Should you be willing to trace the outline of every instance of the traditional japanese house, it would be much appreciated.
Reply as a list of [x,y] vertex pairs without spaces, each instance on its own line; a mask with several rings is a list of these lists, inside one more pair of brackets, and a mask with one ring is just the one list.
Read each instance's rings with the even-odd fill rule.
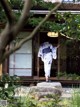
[[[74,74],[75,73],[80,75],[80,69],[79,65],[80,61],[80,50],[79,41],[73,46],[74,43],[72,41],[72,43],[68,45],[64,44],[61,43],[64,41],[71,38],[68,38],[62,35],[54,35],[53,37],[49,37],[48,35],[48,31],[44,31],[42,32],[37,32],[34,37],[34,38],[25,43],[21,48],[11,55],[10,56],[9,58],[5,60],[5,62],[0,68],[3,73],[9,73],[10,76],[16,75],[21,77],[22,79],[23,77],[23,83],[28,84],[26,83],[33,82],[44,81],[45,79],[44,75],[44,71],[43,62],[37,57],[38,55],[38,51],[41,44],[42,43],[46,41],[48,41],[54,46],[60,45],[57,51],[57,59],[53,61],[51,72],[51,77],[49,78],[53,81],[61,81],[63,83],[80,83],[79,80],[72,81],[65,78],[65,80],[61,80],[57,78],[57,74],[66,72],[67,73],[69,74],[72,73]],[[72,0],[65,0],[63,1],[68,3],[67,4],[63,3],[62,4],[58,10],[58,12],[60,12],[62,13],[66,11],[67,12],[72,12],[74,14],[80,14],[80,6],[79,1],[75,2]],[[30,11],[35,14],[36,18],[38,15],[43,16],[48,12],[47,10],[43,10],[38,8],[35,8]],[[19,36],[19,39],[23,38],[26,35],[24,34],[28,35],[32,29],[28,27],[25,27],[22,31]],[[74,56],[71,55],[72,50],[73,50]],[[15,40],[12,45],[9,46],[13,46],[15,44]],[[75,52],[76,50],[76,54]],[[1,27],[2,29],[2,26]]]

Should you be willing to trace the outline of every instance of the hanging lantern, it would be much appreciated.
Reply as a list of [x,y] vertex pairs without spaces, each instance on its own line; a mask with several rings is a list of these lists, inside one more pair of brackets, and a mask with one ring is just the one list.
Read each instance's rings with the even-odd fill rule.
[[46,34],[50,37],[58,37],[58,32],[49,32]]
[[49,2],[53,3],[60,2],[61,4],[62,0],[42,0],[45,2]]

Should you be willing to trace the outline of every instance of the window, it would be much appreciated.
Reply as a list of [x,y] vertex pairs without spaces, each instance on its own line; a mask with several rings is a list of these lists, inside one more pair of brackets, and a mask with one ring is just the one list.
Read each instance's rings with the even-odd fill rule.
[[63,2],[73,2],[73,0],[63,0]]
[[71,3],[69,2],[73,3],[80,2],[80,0],[63,0],[63,2],[68,2]]
[[27,42],[20,48],[22,49],[20,49],[14,53],[15,54],[10,55],[9,64],[9,72],[10,76],[16,75],[19,76],[32,76],[32,40],[31,40]]

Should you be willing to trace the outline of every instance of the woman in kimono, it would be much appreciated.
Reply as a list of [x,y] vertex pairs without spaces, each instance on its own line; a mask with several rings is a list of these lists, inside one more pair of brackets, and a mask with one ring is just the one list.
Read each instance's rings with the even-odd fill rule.
[[52,62],[52,60],[57,58],[57,47],[53,47],[52,44],[49,43],[49,42],[45,42],[40,46],[38,54],[38,57],[42,58],[41,59],[44,63],[44,69],[46,81],[47,83],[49,80],[50,74]]

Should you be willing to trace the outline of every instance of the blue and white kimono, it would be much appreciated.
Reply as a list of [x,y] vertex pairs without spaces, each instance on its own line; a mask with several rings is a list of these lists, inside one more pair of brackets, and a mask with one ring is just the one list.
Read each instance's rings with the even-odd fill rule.
[[38,57],[40,57],[44,63],[44,67],[45,77],[50,77],[50,72],[51,68],[52,60],[57,58],[57,48],[52,46],[49,42],[45,42],[40,46],[38,54]]

